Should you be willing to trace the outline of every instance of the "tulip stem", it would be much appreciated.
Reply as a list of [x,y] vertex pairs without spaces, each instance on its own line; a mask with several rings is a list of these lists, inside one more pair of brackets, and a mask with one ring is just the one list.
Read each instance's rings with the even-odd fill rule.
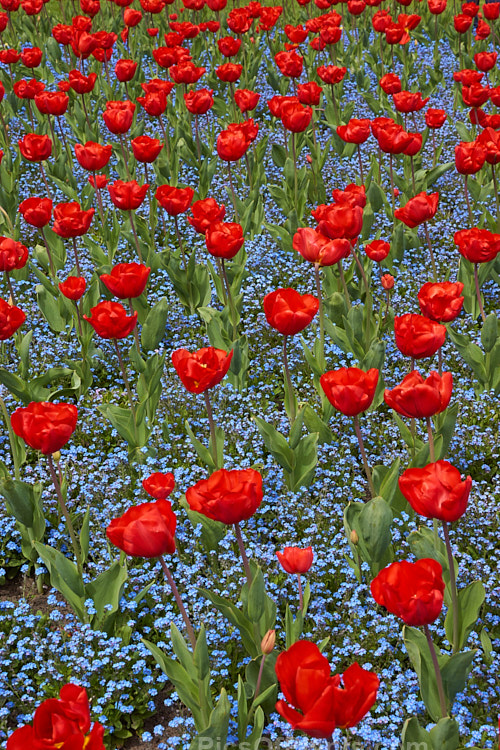
[[303,593],[301,579],[301,574],[297,573],[298,586],[299,602],[299,610],[303,611]]
[[376,495],[371,472],[368,462],[365,450],[364,443],[360,427],[358,415],[353,416],[354,423],[354,427],[355,431],[358,441],[361,455],[372,499]]
[[135,424],[135,418],[136,420],[135,409],[132,393],[129,381],[126,372],[123,360],[118,344],[117,339],[114,338],[113,340],[122,376],[128,396],[130,406],[134,419],[134,426]]
[[284,334],[283,347],[283,351],[284,369],[286,381],[288,386],[289,396],[289,407],[290,411],[289,418],[292,426],[296,418],[295,409],[295,395],[291,378],[288,361],[287,344],[288,336]]
[[433,434],[432,429],[432,425],[430,417],[427,417],[426,421],[429,444],[429,450],[430,460],[433,464],[435,461],[435,450]]
[[143,260],[138,237],[136,229],[132,211],[129,211],[129,214],[131,226],[138,255],[140,263],[142,264]]
[[17,449],[15,441],[15,435],[13,431],[10,418],[8,414],[4,400],[0,396],[0,408],[4,417],[9,436],[10,443],[14,466],[14,475],[17,481],[20,479],[20,465],[18,460],[18,456]]
[[10,276],[8,271],[6,271],[5,274],[7,284],[11,301],[11,304],[14,305],[16,304],[15,299],[14,293]]
[[174,223],[176,236],[183,259],[183,264],[185,272],[187,268],[187,263],[185,251],[184,246],[180,232],[178,224],[178,219],[176,215],[174,215]]
[[392,207],[392,211],[394,215],[395,209],[395,197],[394,184],[393,163],[392,154],[389,154],[390,177],[391,183],[391,191]]
[[348,289],[346,282],[343,268],[341,259],[337,264],[338,269],[341,282],[345,297],[348,309],[352,307],[352,305]]
[[204,393],[204,397],[206,408],[210,429],[210,437],[212,457],[214,462],[215,468],[216,470],[218,467],[218,457],[216,437],[216,432],[212,409],[208,393],[208,389]]
[[[136,346],[138,354],[140,355],[141,350],[137,324],[137,320],[133,330],[134,339]],[[128,299],[129,305],[129,309],[131,317],[132,316],[134,315],[134,311],[133,307],[132,300],[131,298]]]
[[226,259],[222,258],[221,263],[223,278],[225,282],[232,323],[232,330],[233,342],[237,340],[238,336],[237,323],[237,313],[228,278],[227,273],[225,266],[225,260]]
[[47,456],[50,475],[55,489],[60,508],[64,516],[71,541],[76,561],[79,576],[81,577],[83,573],[83,567],[80,547],[76,535],[71,518],[66,506],[61,487],[53,462],[52,455],[48,454]]
[[366,275],[363,266],[359,257],[353,248],[351,251],[354,259],[358,268],[365,287],[366,297],[367,301],[370,297],[370,289]]
[[165,576],[168,582],[176,602],[181,615],[185,624],[188,635],[193,651],[194,652],[196,645],[196,638],[193,626],[190,620],[174,580],[166,563],[162,555],[160,555],[159,560]]
[[78,255],[76,240],[76,237],[73,237],[72,240],[74,254],[77,273],[77,275],[81,277],[81,270],[79,262]]
[[249,588],[252,583],[252,576],[250,567],[243,541],[240,527],[238,523],[235,523],[235,532],[239,550],[241,555],[244,568]]
[[486,318],[482,301],[479,283],[478,270],[478,265],[476,262],[474,265],[474,277],[476,293],[477,298],[479,306],[481,316],[483,323],[486,319]]
[[430,255],[433,274],[434,280],[436,283],[437,279],[437,271],[436,264],[429,233],[427,222],[423,223],[426,240]]
[[457,653],[459,649],[459,628],[460,614],[456,581],[454,561],[449,535],[449,531],[447,521],[442,522],[446,548],[447,552],[450,576],[450,585],[452,602],[453,620],[453,653]]
[[442,718],[446,718],[448,714],[446,706],[446,700],[443,685],[441,672],[435,648],[431,636],[428,625],[424,625],[424,632],[426,636],[435,673],[439,698]]
[[259,694],[262,678],[264,666],[267,654],[263,653],[262,656],[257,679],[254,696],[253,702],[254,704]]
[[297,170],[296,150],[295,137],[295,132],[292,131],[291,135],[292,149],[292,153],[294,165],[294,205],[296,211],[297,209],[298,193]]
[[319,263],[314,264],[315,273],[316,291],[319,304],[319,311],[320,333],[320,347],[322,359],[324,363],[324,360],[325,330],[324,325],[324,311],[322,295],[322,291],[320,275],[319,268]]
[[362,160],[360,145],[358,143],[357,148],[359,165],[360,173],[361,185],[364,185],[364,174]]
[[465,197],[468,211],[469,219],[471,225],[472,227],[473,222],[473,218],[471,206],[469,197],[468,186],[468,175],[465,175],[464,187],[465,193]]
[[41,229],[41,233],[43,238],[45,247],[46,249],[49,262],[50,272],[52,276],[55,276],[55,269],[52,256],[51,251],[44,233],[43,226]]
[[231,170],[229,161],[227,163],[227,167],[228,175],[230,190],[233,206],[234,213],[236,222],[239,222],[239,217],[238,213],[236,200],[236,196],[233,184]]

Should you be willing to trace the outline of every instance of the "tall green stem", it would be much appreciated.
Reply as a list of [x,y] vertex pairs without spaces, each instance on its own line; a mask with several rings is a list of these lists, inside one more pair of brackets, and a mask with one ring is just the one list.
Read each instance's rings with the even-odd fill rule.
[[442,717],[442,718],[446,718],[448,714],[446,706],[446,701],[441,673],[434,644],[431,637],[428,625],[424,625],[424,632],[426,636],[435,673]]
[[212,456],[216,469],[218,468],[218,456],[217,449],[216,432],[214,419],[211,405],[208,393],[208,389],[204,393],[204,397],[210,429],[210,436],[212,451]]
[[17,449],[15,445],[15,436],[14,432],[12,428],[11,422],[4,400],[0,396],[0,408],[4,417],[9,436],[10,443],[14,466],[14,475],[16,480],[20,480],[20,467],[17,453]]
[[50,475],[55,489],[59,505],[65,519],[66,525],[70,536],[79,575],[82,576],[83,570],[81,551],[69,512],[68,512],[62,492],[60,483],[53,462],[52,456],[50,454],[47,456]]
[[325,341],[324,318],[324,309],[322,295],[322,291],[320,275],[319,268],[319,262],[314,264],[315,273],[316,289],[319,306],[320,335],[320,345],[321,355],[324,362],[324,345]]
[[353,416],[354,422],[354,427],[357,438],[364,467],[372,499],[376,495],[371,472],[367,458],[365,450],[364,443],[360,427],[358,415]]
[[450,583],[452,603],[453,621],[453,653],[457,653],[459,650],[459,636],[460,614],[458,599],[458,595],[456,583],[454,560],[450,542],[448,525],[444,520],[442,523],[446,548],[447,552],[450,575]]
[[163,557],[160,554],[159,558],[164,574],[168,582],[186,627],[191,645],[194,653],[196,645],[196,638],[193,626],[188,615],[178,590],[174,580],[166,563]]

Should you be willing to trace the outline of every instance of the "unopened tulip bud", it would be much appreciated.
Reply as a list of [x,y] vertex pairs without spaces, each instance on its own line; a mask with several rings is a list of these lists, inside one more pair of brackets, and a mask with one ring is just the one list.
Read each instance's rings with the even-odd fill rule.
[[306,157],[306,161],[310,164],[312,164],[312,158],[310,154],[307,154]]
[[275,630],[268,630],[262,640],[261,645],[261,649],[262,653],[266,655],[270,654],[273,650],[275,645],[276,636],[275,634]]
[[398,188],[394,188],[394,196],[397,197],[399,196],[400,192]]
[[350,534],[350,540],[352,544],[357,545],[359,542],[359,537],[357,532],[353,529]]
[[391,290],[394,286],[394,277],[390,274],[384,274],[381,278],[381,283],[382,287],[386,290]]
[[57,451],[52,454],[53,461],[54,460],[56,463],[60,461],[61,455],[60,451]]

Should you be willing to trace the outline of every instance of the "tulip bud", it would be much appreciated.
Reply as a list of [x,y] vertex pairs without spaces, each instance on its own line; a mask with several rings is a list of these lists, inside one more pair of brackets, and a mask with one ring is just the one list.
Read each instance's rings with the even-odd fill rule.
[[275,630],[268,630],[263,638],[261,642],[261,650],[263,654],[268,655],[273,651],[275,644],[276,637]]
[[397,197],[399,196],[400,192],[398,188],[394,188],[394,196]]
[[357,545],[359,542],[359,537],[357,532],[353,529],[350,534],[350,540],[352,544]]
[[53,461],[54,460],[56,463],[60,461],[61,456],[61,452],[59,451],[57,451],[52,454]]
[[307,154],[306,157],[306,161],[310,164],[312,164],[312,158],[310,154]]
[[394,286],[394,277],[390,274],[384,274],[381,278],[381,283],[382,287],[386,290],[391,290]]

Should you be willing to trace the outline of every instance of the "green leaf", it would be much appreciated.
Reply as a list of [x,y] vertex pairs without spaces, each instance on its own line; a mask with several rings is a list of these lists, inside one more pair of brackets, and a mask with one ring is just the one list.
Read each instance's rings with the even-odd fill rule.
[[82,555],[82,559],[83,563],[87,562],[89,549],[89,534],[90,512],[91,509],[89,505],[83,519],[79,537],[80,547]]
[[300,488],[309,486],[314,476],[317,460],[317,453],[318,433],[311,433],[302,438],[293,452],[293,469],[288,476],[285,477],[288,486],[292,491],[296,491]]
[[33,485],[9,477],[4,479],[0,480],[0,494],[5,498],[7,512],[15,518],[20,523],[29,528],[33,528],[36,509],[38,505],[43,512],[41,501],[42,486],[39,482]]
[[255,623],[258,623],[265,612],[265,602],[267,595],[266,595],[264,578],[260,567],[258,567],[257,572],[253,577],[248,596],[247,605],[248,616],[250,620]]
[[84,586],[75,564],[68,559],[58,550],[35,541],[34,545],[40,557],[48,569],[50,578],[51,585],[55,588],[62,594],[73,609],[75,613],[82,622],[87,621],[87,616],[84,603],[86,598]]
[[427,709],[434,721],[438,721],[441,717],[440,703],[435,674],[426,637],[421,631],[416,628],[405,626],[403,629],[403,638],[408,653],[419,680],[421,695]]
[[98,622],[102,622],[108,615],[118,611],[124,585],[128,578],[128,573],[126,565],[122,565],[119,561],[114,561],[108,569],[99,574],[99,576],[85,586],[85,593],[87,598],[91,598],[94,604],[97,613],[96,617]]
[[169,305],[166,297],[162,297],[150,310],[142,327],[141,336],[141,342],[142,346],[146,351],[150,351],[156,349],[164,337],[169,311]]
[[472,667],[472,662],[477,650],[453,654],[441,668],[444,690],[450,705],[450,707],[457,693],[462,691],[465,687],[467,677]]
[[198,734],[193,740],[189,746],[189,750],[203,750],[208,746],[203,742],[203,738],[209,738],[223,747],[226,742],[229,723],[230,711],[231,708],[224,688],[222,688],[218,702],[210,715],[209,726]]
[[395,494],[398,486],[400,459],[398,458],[389,466],[381,465],[373,466],[372,473],[373,482],[376,493],[380,496],[391,506]]
[[[483,603],[485,599],[486,593],[483,584],[479,581],[475,581],[463,589],[458,592],[459,622],[459,633],[458,644],[455,645],[455,650],[460,651],[464,646],[470,633],[477,621]],[[449,642],[453,644],[453,612],[450,607],[445,620],[445,630]]]
[[498,322],[496,313],[492,312],[486,318],[481,330],[481,341],[485,351],[488,353],[492,350],[497,340],[498,334]]
[[451,718],[447,717],[439,720],[435,727],[431,730],[429,734],[431,741],[433,750],[457,750],[460,745],[459,729],[455,720]]
[[206,638],[206,633],[204,624],[202,622],[197,639],[193,657],[193,661],[198,673],[200,679],[202,680],[209,675],[210,671],[209,660],[209,656]]
[[290,474],[293,470],[294,466],[294,459],[293,452],[283,435],[277,431],[274,427],[258,417],[254,417],[254,420],[267,448],[281,467]]

